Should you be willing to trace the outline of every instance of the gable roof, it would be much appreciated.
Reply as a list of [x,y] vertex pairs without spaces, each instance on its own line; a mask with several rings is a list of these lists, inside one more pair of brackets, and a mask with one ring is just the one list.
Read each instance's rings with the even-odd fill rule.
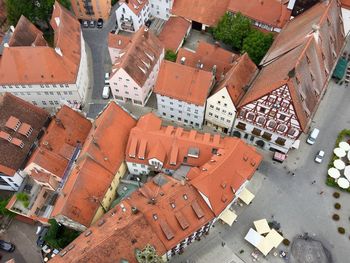
[[186,0],[176,0],[173,5],[172,12],[173,15],[180,16],[190,20],[205,24],[206,25],[212,26],[216,25],[219,20],[226,12],[229,0],[194,0],[190,1]]
[[[92,126],[91,122],[83,116],[83,115],[64,105],[53,118],[42,138],[40,140],[39,146],[34,152],[28,162],[27,164],[34,163],[57,176],[62,178],[65,170],[75,148],[79,144],[83,144],[89,133]],[[31,173],[31,170],[26,172]]]
[[[53,12],[50,23],[55,33],[54,41],[55,47],[60,49],[62,56],[57,53],[54,48],[44,45],[41,39],[41,35],[35,27],[23,17],[19,22],[12,37],[18,38],[16,31],[18,29],[20,33],[27,30],[35,34],[39,37],[35,42],[37,46],[26,45],[32,41],[33,37],[26,37],[26,41],[13,40],[14,44],[21,44],[21,46],[12,46],[4,48],[0,63],[0,82],[2,85],[11,84],[37,84],[60,83],[67,84],[76,82],[80,62],[81,52],[80,48],[82,39],[81,34],[80,23],[64,8],[55,1]],[[31,66],[33,61],[35,61],[35,67]]]
[[129,135],[131,129],[137,122],[114,102],[110,102],[96,120],[85,142],[75,167],[70,174],[55,205],[52,216],[56,216],[63,215],[87,227],[89,227],[104,196],[109,188],[114,177],[124,160],[124,156]]
[[336,0],[333,0],[328,3],[324,2],[317,4],[299,16],[287,23],[276,39],[261,63],[262,69],[249,90],[243,98],[239,106],[247,104],[259,98],[284,85],[288,85],[294,107],[303,132],[307,130],[308,126],[320,100],[320,96],[327,83],[328,77],[334,66],[344,41],[344,36],[340,10]]
[[245,53],[240,57],[231,65],[231,69],[225,74],[223,79],[219,82],[217,84],[213,90],[211,95],[215,94],[222,89],[225,88],[229,94],[231,99],[233,103],[237,106],[239,101],[246,92],[246,88],[250,83],[252,79],[256,74],[258,69],[254,63],[249,57],[247,53]]
[[149,31],[147,27],[143,26],[134,34],[132,38],[130,43],[121,51],[120,57],[116,61],[112,68],[112,73],[110,78],[113,78],[114,74],[120,69],[124,69],[129,76],[141,87],[142,87],[148,78],[154,67],[164,50],[162,44],[159,40],[153,33]]
[[[23,166],[27,156],[34,142],[37,138],[40,132],[48,120],[49,116],[48,112],[9,93],[0,95],[0,133],[3,135],[8,135],[13,139],[9,141],[2,136],[0,138],[0,171],[10,176]],[[21,126],[29,126],[33,129],[32,130],[28,137],[20,133]],[[10,119],[17,119],[21,124],[16,131],[11,128],[8,122],[11,122]],[[21,140],[24,144],[22,148],[12,143],[14,138]]]
[[109,33],[108,36],[108,47],[110,48],[121,49],[125,49],[127,45],[131,42],[131,40],[130,36],[121,35],[119,34]]
[[235,196],[235,192],[240,188],[243,183],[251,178],[262,160],[262,156],[258,153],[254,147],[249,146],[241,140],[236,138],[230,138],[223,149],[219,149],[216,155],[213,155],[209,161],[200,167],[191,168],[187,176],[190,182],[197,190],[208,198],[212,210],[217,217],[230,203],[231,203]]
[[192,103],[198,105],[204,105],[213,83],[213,77],[212,73],[187,66],[165,60],[164,60],[161,65],[159,72],[157,81],[154,90],[155,93],[189,103]]
[[120,5],[124,3],[128,6],[133,13],[137,15],[141,12],[145,5],[149,3],[149,0],[123,0],[119,1],[119,3]]
[[214,66],[216,67],[216,73],[215,75],[217,80],[231,68],[231,64],[240,56],[236,54],[226,50],[220,47],[218,43],[213,45],[203,41],[199,41],[196,51],[189,50],[185,48],[180,48],[177,57],[177,63],[181,63],[181,59],[185,56],[185,65],[193,67],[197,67],[197,63],[203,64],[201,69],[207,71],[212,71]]
[[170,17],[168,21],[165,24],[161,32],[158,37],[164,46],[165,50],[171,50],[175,52],[177,52],[182,42],[191,26],[190,22],[184,18],[180,17]]
[[280,0],[249,0],[245,1],[237,0],[230,0],[227,9],[229,12],[236,13],[240,12],[243,15],[255,21],[261,22],[274,27],[281,28],[289,21],[292,11],[287,8],[288,4],[284,3]]

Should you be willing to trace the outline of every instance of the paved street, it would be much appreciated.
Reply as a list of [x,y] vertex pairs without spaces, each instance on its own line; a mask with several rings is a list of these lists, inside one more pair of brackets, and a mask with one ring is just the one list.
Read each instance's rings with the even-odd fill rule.
[[[273,219],[281,224],[281,230],[286,238],[292,241],[294,237],[307,232],[312,237],[320,241],[332,254],[333,262],[338,263],[349,262],[350,228],[349,218],[350,212],[350,195],[342,191],[341,198],[337,200],[332,197],[332,193],[336,190],[325,185],[327,167],[337,134],[344,128],[350,128],[350,87],[339,86],[331,82],[327,92],[314,119],[312,126],[320,129],[320,134],[315,144],[311,146],[305,143],[305,134],[301,138],[302,143],[299,150],[290,153],[287,161],[283,164],[275,163],[271,160],[272,152],[263,152],[265,158],[249,189],[256,193],[256,197],[251,205],[243,208],[237,222],[231,227],[218,223],[208,236],[187,248],[184,254],[176,257],[172,262],[241,262],[234,259],[233,252],[246,262],[252,262],[251,253],[254,249],[244,239],[245,235],[252,226],[252,222],[262,218]],[[341,220],[336,223],[330,218],[334,212],[333,206],[336,201],[341,203],[342,207],[341,211],[337,213],[341,216]],[[322,164],[317,164],[313,161],[315,154],[321,149],[325,150],[326,156]],[[259,262],[283,262],[283,260],[270,254],[266,259],[260,258]],[[340,225],[346,229],[346,235],[337,234],[337,229]],[[225,246],[221,247],[221,242],[225,242]],[[311,184],[312,180],[316,180],[315,184]],[[280,249],[288,249],[281,245]],[[238,252],[243,249],[242,255]],[[295,171],[295,176],[290,175]]]
[[37,263],[42,262],[41,259],[40,251],[36,245],[36,226],[31,225],[23,223],[19,221],[13,220],[9,228],[4,233],[0,235],[0,239],[2,239],[6,241],[10,241],[11,243],[15,244],[16,248],[15,252],[9,253],[1,251],[3,258],[1,262],[4,262],[12,258],[16,259],[16,263]]

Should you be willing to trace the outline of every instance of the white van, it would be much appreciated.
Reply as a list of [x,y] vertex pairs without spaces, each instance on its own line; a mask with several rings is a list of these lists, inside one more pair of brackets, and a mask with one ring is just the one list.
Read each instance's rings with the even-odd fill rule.
[[110,87],[108,86],[104,86],[102,96],[103,99],[108,99],[110,96]]
[[311,145],[313,145],[315,142],[319,133],[319,129],[315,128],[314,128],[310,134],[307,139],[307,143]]

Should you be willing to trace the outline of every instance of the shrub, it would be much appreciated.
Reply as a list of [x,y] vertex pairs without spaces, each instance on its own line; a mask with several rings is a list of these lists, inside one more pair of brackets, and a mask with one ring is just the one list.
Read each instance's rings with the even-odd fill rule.
[[338,227],[338,232],[341,234],[345,234],[345,229],[342,227]]
[[6,199],[0,199],[0,215],[12,217],[16,216],[14,215],[16,214],[12,212],[7,209],[6,208],[7,205],[10,199],[10,198]]
[[63,226],[64,225],[60,225],[53,219],[49,219],[50,227],[44,239],[49,245],[55,248],[63,248],[73,241],[80,233],[71,229],[69,229]]
[[288,239],[284,239],[283,242],[283,243],[285,246],[289,246],[290,245],[290,241]]
[[332,218],[334,221],[338,221],[340,218],[338,214],[333,214]]
[[16,195],[17,200],[24,202],[24,201],[28,201],[29,199],[28,194],[22,192],[18,192]]
[[342,207],[341,206],[339,203],[335,203],[334,208],[338,210]]
[[22,202],[23,206],[26,208],[30,207],[29,206],[29,201],[27,200],[23,201]]
[[334,192],[333,195],[334,198],[339,198],[340,197],[340,193],[338,192]]
[[326,183],[326,185],[334,187],[335,186],[337,186],[337,182],[336,184],[335,179],[329,176],[327,176]]
[[174,62],[176,62],[177,56],[177,54],[171,50],[166,50],[165,57],[164,56],[165,60],[166,60]]

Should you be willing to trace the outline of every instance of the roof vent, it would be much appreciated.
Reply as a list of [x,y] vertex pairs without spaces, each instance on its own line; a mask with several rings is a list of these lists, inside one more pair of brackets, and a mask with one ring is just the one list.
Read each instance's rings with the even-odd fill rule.
[[131,208],[132,214],[137,214],[139,211],[136,207],[133,207]]
[[101,226],[105,223],[105,222],[104,218],[103,220],[102,218],[98,223],[99,228]]
[[55,52],[62,57],[63,55],[63,54],[60,48],[59,47],[55,47]]
[[92,231],[91,230],[87,230],[84,235],[86,237],[92,234]]
[[185,65],[186,57],[181,57],[180,64]]

